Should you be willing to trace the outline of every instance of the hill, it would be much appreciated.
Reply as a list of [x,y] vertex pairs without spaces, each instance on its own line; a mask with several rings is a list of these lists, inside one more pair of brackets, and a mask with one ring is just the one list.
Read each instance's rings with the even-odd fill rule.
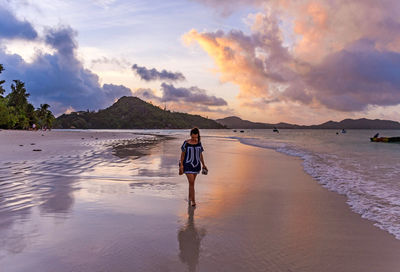
[[230,116],[232,117],[228,117],[221,119],[217,119],[216,121],[221,124],[229,128],[248,129],[271,129],[275,127],[279,129],[290,128],[288,129],[298,128],[302,128],[302,126],[295,125],[284,123],[270,124],[266,123],[250,122],[252,121],[242,120],[241,118],[234,116]]
[[346,119],[339,122],[329,121],[325,123],[319,125],[313,126],[309,126],[309,128],[315,128],[336,129],[391,129],[400,129],[400,123],[395,121],[385,120],[376,119],[374,120],[363,118],[361,119]]
[[400,123],[395,121],[386,120],[382,120],[376,119],[374,120],[362,118],[363,119],[346,119],[339,122],[330,121],[317,125],[306,126],[283,123],[272,124],[264,123],[259,123],[243,120],[238,117],[233,116],[220,119],[215,120],[225,126],[229,128],[244,129],[270,129],[274,127],[281,129],[299,129],[297,128],[306,129],[400,129]]
[[225,127],[213,120],[196,115],[165,110],[146,102],[136,97],[130,97],[124,96],[108,108],[94,112],[85,111],[73,112],[69,114],[64,114],[58,117],[55,122],[54,128],[100,129],[165,129],[163,128],[178,129],[191,128],[195,126],[202,128],[210,128],[215,129]]

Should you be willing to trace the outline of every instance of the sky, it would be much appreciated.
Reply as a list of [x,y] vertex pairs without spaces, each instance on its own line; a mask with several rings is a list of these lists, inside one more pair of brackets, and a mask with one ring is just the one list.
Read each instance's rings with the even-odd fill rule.
[[6,68],[0,77],[6,80],[7,90],[14,79],[24,80],[32,103],[37,107],[43,103],[49,104],[56,115],[81,110],[96,110],[111,106],[119,97],[133,95],[166,109],[197,114],[214,119],[235,115],[247,120],[270,123],[285,122],[309,125],[332,120],[339,121],[346,118],[363,118],[400,120],[400,3],[396,0],[296,0],[174,0],[170,1],[152,0],[71,0],[67,1],[51,0],[0,0],[0,63]]

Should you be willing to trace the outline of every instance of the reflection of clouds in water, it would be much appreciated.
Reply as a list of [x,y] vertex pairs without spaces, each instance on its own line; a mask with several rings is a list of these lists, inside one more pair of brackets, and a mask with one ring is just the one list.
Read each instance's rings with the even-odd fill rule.
[[23,210],[14,211],[10,217],[11,213],[0,213],[0,259],[5,258],[9,253],[13,254],[17,254],[21,252],[26,248],[29,243],[30,237],[36,235],[36,230],[32,229],[27,233],[22,225],[15,221],[24,221],[31,216],[31,209],[21,209]]
[[[149,157],[138,163],[137,159],[132,165],[132,158],[122,158],[112,155],[113,150],[102,145],[85,152],[73,155],[55,156],[48,160],[37,160],[21,162],[8,162],[0,164],[0,259],[10,254],[16,254],[24,251],[26,247],[31,244],[31,238],[37,235],[38,222],[36,220],[45,215],[57,218],[68,218],[74,205],[75,191],[79,190],[78,194],[84,191],[77,187],[79,181],[91,179],[104,179],[121,183],[126,187],[132,180],[134,171],[144,165],[144,170],[159,170],[148,174],[149,180],[153,176],[170,176],[172,159],[174,163],[174,170],[176,170],[176,155],[165,149],[164,140],[160,143],[146,146],[143,153],[155,156],[149,165],[144,163]],[[141,191],[148,193],[167,196],[176,194],[175,190],[178,188],[178,184],[166,181],[154,182],[141,182],[129,184],[135,193]],[[114,185],[112,181],[109,186],[114,190]],[[99,196],[98,192],[90,195]],[[84,184],[95,184],[91,181]],[[104,189],[104,184],[100,187]],[[129,147],[133,149],[134,145]]]
[[195,227],[194,218],[194,210],[196,209],[190,206],[188,208],[188,220],[185,226],[184,226],[179,230],[178,235],[179,246],[180,252],[179,256],[181,261],[187,265],[189,271],[195,271],[199,261],[200,249],[200,244],[202,240],[206,233],[205,229],[199,229]]
[[[75,189],[74,184],[81,178],[85,176],[89,173],[94,174],[100,169],[109,167],[110,168],[119,168],[113,172],[121,172],[120,167],[129,165],[129,159],[125,163],[116,157],[111,155],[110,150],[104,144],[87,151],[79,154],[53,157],[49,160],[42,160],[26,162],[7,162],[0,165],[0,213],[4,212],[8,213],[23,209],[29,209],[36,206],[40,206],[41,211],[52,213],[68,213],[74,203],[72,193]],[[105,174],[101,171],[99,171],[99,178]],[[119,141],[113,141],[113,143],[119,143]]]
[[179,149],[180,147],[177,148],[176,152],[170,152],[173,150],[170,150],[171,146],[167,142],[163,142],[161,146],[163,152],[162,153],[160,167],[163,168],[169,168],[173,167],[174,170],[176,170],[178,166],[178,161],[180,157],[181,150]]
[[70,177],[66,178],[59,178],[50,183],[51,184],[51,188],[42,198],[43,203],[40,205],[41,211],[48,213],[68,213],[72,207],[74,200],[72,196],[72,192],[77,189],[74,188],[75,179]]
[[178,169],[177,165],[180,154],[180,149],[175,149],[167,144],[168,137],[155,136],[153,137],[148,136],[148,138],[144,138],[122,141],[116,144],[111,145],[112,147],[112,154],[117,157],[124,160],[127,163],[131,163],[130,168],[136,171],[134,175],[150,177],[169,177],[176,176]]
[[99,160],[94,152],[73,156],[60,156],[48,161],[12,162],[0,164],[0,258],[12,254],[23,252],[26,247],[31,244],[30,239],[36,235],[38,224],[36,220],[38,212],[56,217],[62,216],[63,218],[70,213],[74,203],[73,191],[76,190],[75,184],[79,179],[79,175],[88,169]]
[[178,162],[180,154],[180,149],[171,149],[171,145],[168,145],[166,141],[163,141],[158,144],[152,147],[151,151],[155,154],[150,154],[151,158],[147,158],[146,161],[143,161],[137,175],[143,176],[156,177],[169,177],[176,176],[178,172]]
[[68,215],[73,205],[74,201],[72,193],[75,190],[74,185],[76,181],[76,177],[71,177],[55,176],[50,174],[57,173],[62,175],[63,164],[58,162],[47,163],[43,162],[33,163],[20,162],[4,164],[0,169],[0,260],[10,254],[17,254],[23,252],[27,246],[31,245],[31,239],[37,235],[38,222],[35,219],[39,211],[53,216],[57,214]]
[[72,195],[73,187],[77,179],[75,176],[63,176],[63,172],[69,173],[60,162],[47,163],[42,162],[35,164],[15,163],[6,168],[0,169],[0,213],[9,214],[15,213],[20,210],[28,210],[36,206],[41,206],[43,212],[68,212],[73,203]]

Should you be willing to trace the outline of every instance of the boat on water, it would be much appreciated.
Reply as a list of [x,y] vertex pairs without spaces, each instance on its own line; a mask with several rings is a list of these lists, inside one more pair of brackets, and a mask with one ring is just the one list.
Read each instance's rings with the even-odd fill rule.
[[370,142],[400,142],[400,137],[373,137],[369,139],[372,141]]
[[376,133],[371,139],[370,137],[371,142],[400,142],[400,137],[379,137],[379,133]]
[[279,130],[275,127],[273,127],[273,132],[275,132],[279,133]]

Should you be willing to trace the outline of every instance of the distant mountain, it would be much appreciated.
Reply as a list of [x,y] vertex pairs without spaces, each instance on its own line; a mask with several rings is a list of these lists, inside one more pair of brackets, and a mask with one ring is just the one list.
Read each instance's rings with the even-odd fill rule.
[[221,124],[226,126],[229,128],[239,128],[248,129],[252,128],[259,129],[263,129],[270,128],[270,126],[269,124],[261,123],[255,123],[250,121],[244,120],[241,119],[241,118],[234,116],[230,116],[232,117],[228,117],[221,119],[217,119],[216,121]]
[[295,125],[284,123],[271,124],[265,123],[258,123],[245,120],[242,120],[241,118],[234,116],[230,116],[232,117],[228,117],[221,119],[217,119],[216,121],[221,124],[229,128],[246,129],[271,129],[275,127],[279,129],[286,128],[291,128],[289,129],[297,128],[301,128],[302,126]]
[[244,129],[270,129],[274,127],[281,129],[344,129],[400,129],[400,123],[395,121],[385,120],[381,120],[377,119],[373,120],[363,118],[361,119],[346,119],[339,122],[331,121],[326,122],[322,124],[317,125],[305,126],[283,123],[272,124],[264,123],[257,123],[245,120],[235,116],[233,116],[220,119],[215,120],[221,124],[229,128]]
[[346,119],[339,122],[329,121],[325,123],[319,125],[313,126],[309,126],[309,128],[314,128],[335,129],[390,129],[400,129],[400,123],[395,121],[385,120],[376,119],[374,120],[363,118],[361,119]]
[[166,128],[175,129],[191,128],[195,126],[202,128],[216,129],[225,127],[213,120],[196,115],[165,110],[146,102],[136,97],[130,97],[124,96],[108,108],[94,112],[85,111],[73,112],[69,114],[63,114],[57,118],[53,127],[58,128],[97,129],[162,129]]

